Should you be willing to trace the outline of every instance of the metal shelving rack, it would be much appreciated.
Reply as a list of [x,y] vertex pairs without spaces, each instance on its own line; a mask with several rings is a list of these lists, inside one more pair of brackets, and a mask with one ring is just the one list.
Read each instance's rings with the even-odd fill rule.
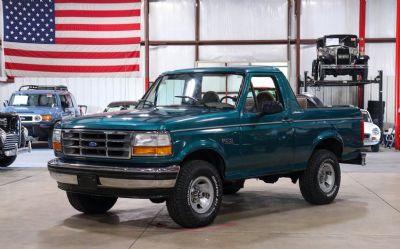
[[304,81],[300,81],[300,85],[304,87],[304,91],[307,92],[308,87],[323,87],[334,86],[343,87],[358,86],[362,86],[370,84],[378,84],[379,86],[379,100],[378,125],[382,132],[383,130],[383,95],[382,97],[383,91],[383,72],[384,71],[380,70],[378,72],[378,76],[377,76],[372,80],[353,81],[341,80],[317,81],[312,78],[308,76],[308,72],[306,70],[304,73]]

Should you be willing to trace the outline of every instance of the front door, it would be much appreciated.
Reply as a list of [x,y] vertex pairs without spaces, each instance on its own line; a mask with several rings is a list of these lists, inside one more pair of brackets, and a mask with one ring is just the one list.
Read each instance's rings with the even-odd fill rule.
[[[294,153],[293,146],[293,128],[289,112],[282,97],[277,78],[273,75],[259,74],[253,74],[250,79],[251,83],[247,93],[246,103],[243,109],[242,117],[241,136],[241,153],[243,165],[241,168],[246,170],[248,176],[255,176],[288,170],[292,163]],[[271,114],[261,114],[262,106],[266,101],[278,101],[284,109],[280,112]]]

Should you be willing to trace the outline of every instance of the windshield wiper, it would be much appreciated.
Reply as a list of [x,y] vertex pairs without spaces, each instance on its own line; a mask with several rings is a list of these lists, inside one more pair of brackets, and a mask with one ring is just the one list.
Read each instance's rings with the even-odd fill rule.
[[175,96],[173,97],[185,99],[187,98],[190,99],[194,101],[194,104],[199,104],[208,108],[210,107],[205,103],[204,103],[197,99],[193,97],[189,96],[177,95],[179,96]]
[[154,103],[151,101],[145,99],[141,99],[138,101],[138,105],[137,105],[138,107],[140,103],[143,103],[143,107],[146,105],[150,107],[154,107]]

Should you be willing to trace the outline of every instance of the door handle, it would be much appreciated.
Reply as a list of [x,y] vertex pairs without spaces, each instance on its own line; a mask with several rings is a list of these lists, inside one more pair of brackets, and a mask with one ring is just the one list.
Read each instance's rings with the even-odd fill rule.
[[288,117],[283,117],[282,122],[291,122],[294,120]]

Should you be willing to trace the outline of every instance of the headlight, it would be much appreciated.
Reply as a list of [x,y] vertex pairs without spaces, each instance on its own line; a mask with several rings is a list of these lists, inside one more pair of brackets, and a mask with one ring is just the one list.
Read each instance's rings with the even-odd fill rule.
[[165,132],[138,132],[140,133],[135,133],[133,139],[132,144],[133,148],[132,151],[132,155],[137,156],[167,156],[172,154],[172,150],[171,139],[169,133]]
[[372,133],[374,135],[379,135],[380,133],[380,132],[378,128],[373,128]]
[[53,149],[58,152],[61,152],[62,149],[61,144],[61,129],[54,129],[53,132],[52,139]]
[[53,119],[52,115],[41,115],[41,120],[44,121],[49,121],[53,120]]

